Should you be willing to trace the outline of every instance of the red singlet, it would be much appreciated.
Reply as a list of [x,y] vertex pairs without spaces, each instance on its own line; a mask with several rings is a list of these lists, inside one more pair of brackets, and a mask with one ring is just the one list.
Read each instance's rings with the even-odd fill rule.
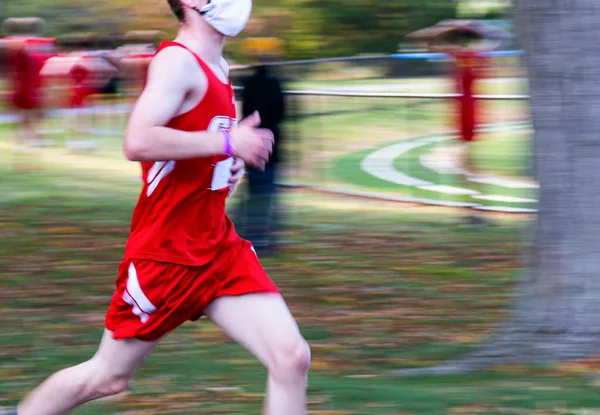
[[74,83],[71,89],[71,100],[70,104],[72,108],[79,108],[83,107],[88,97],[99,92],[99,88],[94,86],[89,85],[89,78],[93,75],[91,71],[83,66],[78,64],[73,67],[70,72],[70,75]]
[[[229,186],[218,189],[211,189],[216,164],[230,157],[224,155],[189,160],[146,162],[142,163],[143,188],[133,214],[130,236],[125,251],[125,257],[132,259],[145,259],[191,266],[202,266],[212,261],[221,247],[240,240],[225,212],[225,204],[229,190]],[[236,112],[234,92],[231,83],[223,83],[199,57],[194,55],[198,63],[208,79],[208,86],[205,96],[195,108],[172,119],[166,126],[183,131],[217,131],[230,128],[236,124]],[[185,47],[172,41],[163,41],[156,53],[167,47]]]
[[[29,51],[26,45],[41,45],[54,42],[54,38],[32,38],[26,39],[14,38],[14,41],[22,44],[18,51],[12,54],[10,61],[13,66],[14,74],[13,82],[14,90],[12,96],[12,103],[16,108],[23,109],[40,109],[43,103],[42,78],[40,73],[46,61],[54,55],[53,53],[42,53]],[[13,38],[8,37],[7,40],[13,40]]]
[[479,70],[482,65],[484,59],[480,53],[473,51],[461,51],[453,54],[456,61],[457,68],[456,77],[456,86],[457,92],[462,95],[458,98],[459,110],[459,129],[461,133],[461,140],[468,142],[473,141],[475,137],[475,130],[478,123],[478,108],[473,89],[475,84],[479,77]]
[[[133,215],[131,233],[116,281],[116,287],[106,318],[106,326],[115,339],[134,338],[146,341],[155,341],[187,321],[198,320],[212,301],[223,296],[236,296],[254,293],[278,293],[277,287],[270,279],[260,263],[251,244],[238,236],[225,212],[225,203],[229,189],[228,181],[232,160],[227,155],[179,161],[142,162],[144,186]],[[197,106],[188,112],[172,119],[166,126],[185,131],[215,131],[235,125],[236,114],[234,94],[231,84],[222,82],[197,55],[196,60],[208,79],[208,88],[205,96]],[[163,42],[157,52],[169,46],[184,47],[174,42]]]

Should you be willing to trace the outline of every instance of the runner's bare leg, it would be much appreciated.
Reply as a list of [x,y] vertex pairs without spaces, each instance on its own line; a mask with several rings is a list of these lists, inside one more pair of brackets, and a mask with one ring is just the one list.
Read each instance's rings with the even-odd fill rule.
[[205,311],[209,319],[222,329],[233,339],[249,350],[268,368],[269,373],[264,415],[306,415],[306,399],[307,377],[310,361],[310,348],[301,335],[295,321],[281,296],[277,294],[252,294],[235,297],[223,297],[213,301]]
[[113,340],[111,332],[106,330],[104,334],[98,350],[92,359],[79,365],[57,372],[49,378],[18,405],[18,415],[59,415],[66,414],[79,405],[92,400],[117,394],[125,390],[136,370],[143,361],[153,350],[155,343],[132,339],[124,340]]

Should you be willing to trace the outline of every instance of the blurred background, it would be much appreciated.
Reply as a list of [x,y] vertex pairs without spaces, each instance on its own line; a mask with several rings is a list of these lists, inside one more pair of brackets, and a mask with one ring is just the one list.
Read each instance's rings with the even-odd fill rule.
[[[537,188],[530,162],[532,139],[526,72],[511,23],[511,1],[386,0],[378,2],[362,0],[255,0],[253,15],[245,33],[225,45],[241,116],[258,109],[276,135],[277,154],[265,173],[250,172],[230,201],[229,210],[239,232],[258,248],[264,266],[282,290],[313,352],[308,409],[314,414],[571,413],[600,405],[597,382],[572,365],[533,367],[522,364],[504,365],[466,374],[388,377],[389,370],[433,366],[470,353],[508,317],[524,249],[521,233],[537,212]],[[173,38],[177,26],[165,0],[75,2],[59,0],[0,1],[3,37],[0,41],[0,189],[0,405],[14,404],[24,393],[55,370],[90,357],[97,346],[140,186],[139,165],[126,160],[121,147],[129,109],[144,86],[147,65],[161,39]],[[82,407],[80,414],[131,413],[258,413],[261,405],[264,369],[208,322],[187,325],[165,339],[125,394]]]

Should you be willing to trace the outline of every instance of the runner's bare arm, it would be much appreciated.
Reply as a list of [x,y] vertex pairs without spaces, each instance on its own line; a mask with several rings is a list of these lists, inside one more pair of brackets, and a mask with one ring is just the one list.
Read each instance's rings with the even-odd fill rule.
[[[154,161],[187,159],[222,154],[224,150],[224,139],[221,133],[213,133],[205,131],[193,132],[186,132],[166,127],[167,123],[179,113],[187,95],[194,88],[196,94],[203,96],[208,86],[206,77],[202,76],[196,65],[191,54],[183,49],[173,47],[161,51],[153,60],[149,68],[147,84],[136,104],[130,118],[125,136],[124,151],[128,159],[135,161]],[[257,128],[261,120],[257,118],[241,124],[231,132],[234,143],[234,155],[244,160],[247,164],[262,168],[270,153],[273,139],[270,131]]]
[[220,133],[198,132],[186,132],[165,127],[168,122],[178,114],[186,97],[196,82],[196,88],[198,95],[203,95],[207,87],[207,78],[200,76],[192,78],[189,72],[193,67],[190,61],[193,57],[185,49],[172,47],[161,51],[153,60],[149,67],[147,85],[138,100],[130,117],[125,136],[124,144],[125,154],[130,160],[141,161],[173,160],[200,157],[218,154],[223,152],[223,138]]

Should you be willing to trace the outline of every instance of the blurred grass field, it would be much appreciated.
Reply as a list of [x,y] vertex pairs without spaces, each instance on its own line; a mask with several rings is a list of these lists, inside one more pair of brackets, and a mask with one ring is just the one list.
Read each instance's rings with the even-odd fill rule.
[[[285,245],[277,256],[263,259],[263,264],[283,292],[314,352],[309,391],[310,414],[521,414],[538,413],[573,414],[600,408],[597,380],[589,376],[592,366],[532,368],[523,366],[501,367],[473,374],[402,379],[384,376],[388,369],[434,365],[472,350],[506,317],[519,267],[520,233],[528,218],[492,216],[495,226],[482,230],[462,225],[464,211],[333,196],[302,190],[287,190],[282,194]],[[0,184],[4,194],[0,202],[0,300],[0,406],[15,403],[24,393],[55,370],[90,357],[95,351],[127,234],[131,212],[139,191],[139,165],[125,160],[121,149],[125,115],[98,116],[92,126],[107,132],[92,136],[67,131],[76,124],[61,118],[51,118],[43,125],[57,146],[38,151],[16,154],[10,151],[14,126],[0,125]],[[452,105],[432,100],[391,100],[383,98],[302,97],[300,105],[304,118],[288,121],[286,151],[288,159],[284,180],[400,194],[410,190],[361,180],[356,164],[359,156],[387,144],[451,129]],[[75,413],[92,415],[110,413],[250,414],[260,412],[265,372],[259,364],[206,321],[186,325],[165,339],[124,395],[85,406]],[[524,176],[523,165],[528,165],[528,132],[489,134],[476,148],[478,160],[491,172],[508,176]],[[525,102],[487,102],[488,122],[507,122],[528,119]],[[66,138],[94,139],[99,147],[94,152],[72,153],[64,148]],[[395,161],[399,169],[430,175],[419,163],[420,152]],[[243,189],[231,199],[232,213],[243,200]],[[74,121],[91,125],[89,117],[81,116]]]
[[[310,108],[315,115],[301,119],[295,124],[290,125],[291,136],[286,144],[292,167],[286,176],[287,181],[306,183],[326,188],[379,193],[424,198],[443,201],[467,201],[464,196],[439,193],[403,185],[372,176],[361,169],[361,161],[375,150],[407,140],[417,140],[435,134],[452,132],[456,130],[455,115],[456,107],[453,101],[423,98],[339,97],[322,96],[306,98],[303,102],[304,108]],[[531,133],[526,124],[529,118],[527,102],[516,101],[488,101],[480,103],[482,114],[479,122],[501,126],[508,123],[524,123],[522,131],[490,132],[480,133],[474,148],[475,164],[482,175],[498,175],[510,179],[530,179],[530,153]],[[460,175],[436,173],[422,165],[422,157],[442,146],[447,146],[457,141],[451,141],[420,146],[393,160],[395,170],[415,178],[446,186],[471,187],[481,192],[482,187],[466,183]],[[535,191],[502,187],[494,185],[484,185],[482,191],[506,197],[535,199]],[[505,206],[532,208],[531,203],[515,202],[505,202]],[[485,205],[498,204],[493,201],[477,201]]]
[[[530,130],[524,129],[515,131],[493,132],[482,134],[481,141],[476,142],[473,146],[474,163],[479,172],[524,181],[528,183],[532,182],[530,178],[529,158]],[[459,144],[452,140],[448,140],[441,143],[433,143],[413,148],[393,160],[396,171],[405,173],[415,178],[446,186],[471,187],[487,194],[495,194],[509,197],[526,198],[536,198],[536,189],[509,188],[493,184],[475,185],[465,182],[463,174],[453,173],[440,173],[423,166],[423,156],[440,157],[445,152],[449,152]],[[361,161],[374,151],[369,149],[346,154],[335,159],[327,171],[329,183],[344,183],[353,190],[369,189],[370,191],[389,195],[400,194],[415,197],[448,201],[469,201],[470,198],[463,195],[439,194],[429,190],[401,185],[372,176],[361,169]],[[436,135],[424,135],[411,139],[399,140],[395,143],[412,142],[420,142]],[[520,206],[532,204],[503,202],[505,206]],[[496,204],[492,200],[489,204]]]
[[[474,374],[403,379],[385,377],[386,370],[433,365],[474,349],[506,315],[519,267],[519,234],[527,219],[494,217],[495,226],[485,230],[460,226],[463,214],[456,210],[369,201],[297,190],[284,192],[282,200],[285,217],[284,248],[276,257],[262,259],[265,267],[282,290],[314,352],[309,391],[309,408],[311,414],[446,414],[450,413],[525,414],[541,408],[565,415],[600,407],[597,382],[583,371],[564,366],[550,368],[502,367]],[[59,147],[21,155],[33,171],[11,171],[14,154],[7,151],[12,128],[4,125],[1,132],[0,184],[4,192],[0,204],[0,259],[1,277],[0,350],[0,405],[14,404],[23,394],[55,370],[91,357],[97,344],[127,234],[132,209],[139,191],[138,165],[124,160],[120,152],[121,136],[108,136],[97,153],[73,154]],[[231,414],[260,413],[265,370],[206,321],[186,325],[168,337],[144,366],[127,394],[80,408],[78,414],[130,413]],[[231,200],[233,207],[242,200],[238,194]]]
[[[263,259],[264,266],[282,290],[314,352],[308,404],[313,414],[365,414],[530,413],[535,409],[578,410],[600,406],[595,381],[565,368],[506,367],[468,375],[401,379],[384,376],[389,369],[432,365],[473,349],[505,317],[518,268],[519,232],[525,222],[496,218],[496,226],[485,231],[456,225],[462,219],[459,211],[386,203],[368,203],[353,199],[295,191],[285,193],[282,200],[286,214],[285,245],[279,256]],[[66,162],[60,165],[47,164],[39,171],[13,173],[3,162],[0,178],[4,196],[0,202],[0,252],[2,312],[0,318],[0,404],[10,404],[53,371],[90,357],[95,350],[112,290],[116,267],[120,261],[139,184],[125,174],[108,174],[102,169],[81,169],[76,163]],[[128,393],[113,399],[84,406],[77,414],[133,413],[230,414],[259,413],[265,371],[251,357],[207,322],[186,325],[168,337],[141,370]]]

